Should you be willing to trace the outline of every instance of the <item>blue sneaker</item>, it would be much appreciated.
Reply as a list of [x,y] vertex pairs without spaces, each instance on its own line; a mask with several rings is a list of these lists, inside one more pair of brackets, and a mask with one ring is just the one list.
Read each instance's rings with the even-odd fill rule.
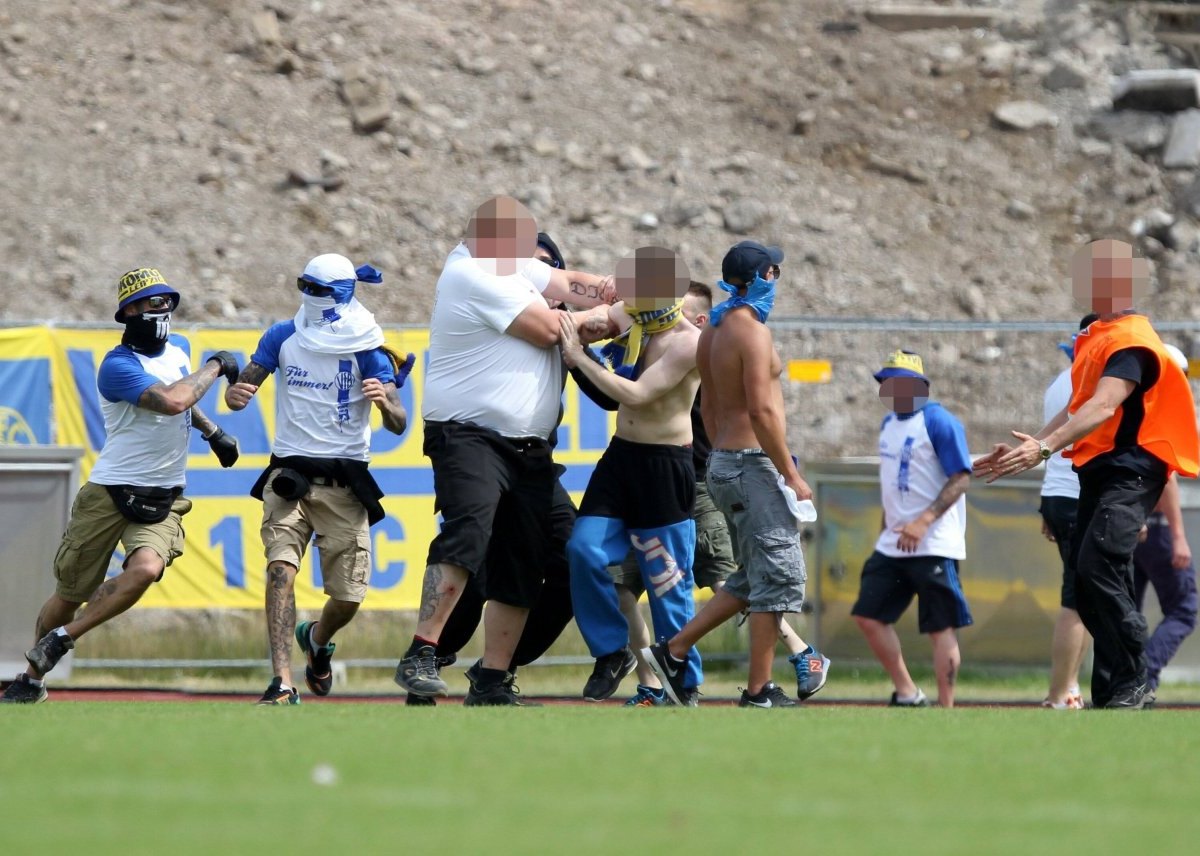
[[643,707],[660,706],[668,706],[673,704],[662,688],[654,689],[638,683],[636,695],[628,700],[624,706],[631,707],[639,706]]
[[794,665],[797,679],[797,695],[800,701],[806,700],[822,689],[826,682],[828,669],[831,661],[810,645],[805,651],[793,655],[787,660]]

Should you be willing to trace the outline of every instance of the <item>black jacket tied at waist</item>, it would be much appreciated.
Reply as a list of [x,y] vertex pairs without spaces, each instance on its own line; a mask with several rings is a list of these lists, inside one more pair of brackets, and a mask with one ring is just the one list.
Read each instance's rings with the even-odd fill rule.
[[292,469],[310,479],[315,478],[332,479],[347,486],[367,511],[369,524],[373,525],[383,519],[385,513],[379,501],[385,495],[369,471],[367,462],[338,458],[318,458],[303,456],[279,457],[272,454],[268,465],[251,488],[250,496],[263,501],[263,492],[271,473],[278,468]]

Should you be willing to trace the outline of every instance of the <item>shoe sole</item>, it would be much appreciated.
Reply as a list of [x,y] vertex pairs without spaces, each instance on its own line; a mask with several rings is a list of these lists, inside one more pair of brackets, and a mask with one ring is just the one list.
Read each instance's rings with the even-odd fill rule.
[[797,698],[801,701],[805,701],[817,693],[825,686],[828,676],[828,668],[831,663],[830,659],[826,657],[822,657],[823,664],[821,680],[817,687],[806,694],[801,694],[798,692]]
[[686,706],[684,702],[676,692],[669,677],[666,673],[665,669],[660,664],[651,647],[640,649],[640,654],[658,677],[670,699],[678,706]]
[[621,673],[615,677],[611,691],[603,695],[594,695],[590,696],[585,693],[583,699],[589,702],[600,702],[611,698],[619,688],[621,681],[636,669],[637,663],[636,657],[630,651],[630,657],[623,662]]

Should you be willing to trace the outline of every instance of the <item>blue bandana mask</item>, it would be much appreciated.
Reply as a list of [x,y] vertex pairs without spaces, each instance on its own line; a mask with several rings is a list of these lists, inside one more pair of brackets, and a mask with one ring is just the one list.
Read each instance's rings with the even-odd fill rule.
[[710,314],[710,323],[715,326],[719,325],[725,313],[740,306],[747,306],[753,309],[761,323],[765,323],[774,303],[779,280],[768,281],[756,274],[754,281],[748,286],[744,295],[739,294],[739,287],[731,285],[723,281],[718,281],[717,285],[724,291],[733,296],[713,308]]

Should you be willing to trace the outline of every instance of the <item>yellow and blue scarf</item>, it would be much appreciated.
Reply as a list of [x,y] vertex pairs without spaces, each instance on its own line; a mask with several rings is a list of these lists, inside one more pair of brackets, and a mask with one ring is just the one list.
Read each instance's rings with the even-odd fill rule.
[[640,372],[640,362],[646,341],[653,335],[674,328],[684,316],[682,312],[683,303],[682,299],[671,306],[660,310],[640,311],[626,304],[625,310],[634,322],[631,327],[602,348],[601,353],[616,374],[629,379],[636,379]]

